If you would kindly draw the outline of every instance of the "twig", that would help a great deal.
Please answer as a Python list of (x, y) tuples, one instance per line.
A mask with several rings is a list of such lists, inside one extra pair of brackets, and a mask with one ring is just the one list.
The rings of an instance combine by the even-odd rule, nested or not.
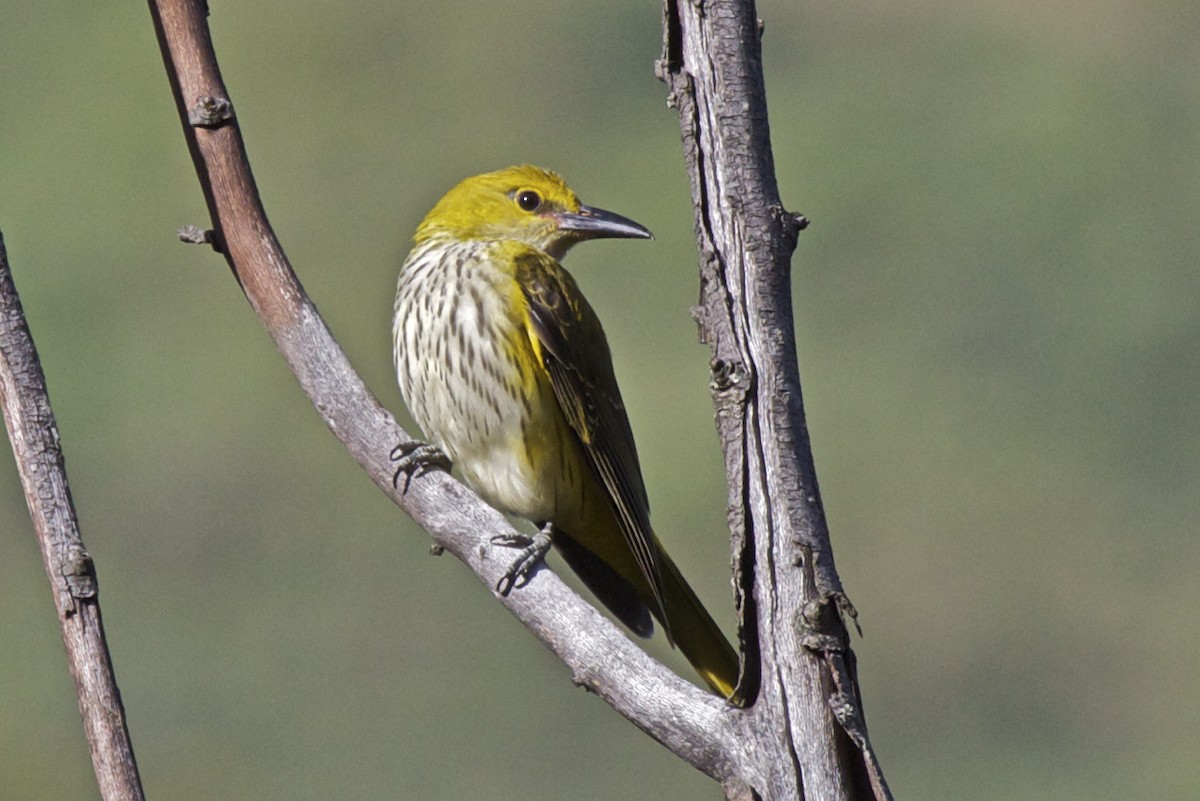
[(68, 485), (57, 427), (50, 405), (45, 379), (12, 277), (3, 240), (0, 233), (0, 398), (11, 444), (52, 592), (100, 792), (104, 801), (140, 801), (144, 798), (104, 633), (94, 563), (83, 545)]

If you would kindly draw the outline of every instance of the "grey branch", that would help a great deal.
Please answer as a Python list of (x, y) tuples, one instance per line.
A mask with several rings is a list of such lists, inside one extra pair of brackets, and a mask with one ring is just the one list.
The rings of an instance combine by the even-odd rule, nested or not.
[(0, 394), (5, 422), (53, 596), (100, 792), (104, 801), (141, 801), (144, 797), (105, 638), (99, 602), (95, 567), (83, 544), (68, 485), (57, 427), (49, 401), (45, 379), (13, 280), (3, 240), (0, 233)]

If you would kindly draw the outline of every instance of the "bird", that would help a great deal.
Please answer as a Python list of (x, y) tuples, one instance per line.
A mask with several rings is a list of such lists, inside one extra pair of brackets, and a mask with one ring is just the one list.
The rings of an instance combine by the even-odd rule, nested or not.
[(492, 542), (520, 550), (496, 589), (504, 594), (525, 583), (552, 547), (598, 599), (637, 636), (651, 637), (655, 619), (714, 693), (738, 704), (739, 657), (664, 549), (650, 524), (648, 499), (630, 424), (615, 377), (610, 348), (598, 317), (560, 261), (575, 244), (597, 238), (653, 238), (648, 228), (618, 214), (583, 204), (557, 173), (526, 164), (466, 178), (447, 192), (418, 225), (398, 279), (393, 328), (395, 366), (403, 401), (430, 442), (395, 450), (396, 477), (432, 467), (455, 467), (486, 502), (503, 512), (535, 523), (537, 534), (505, 537)]

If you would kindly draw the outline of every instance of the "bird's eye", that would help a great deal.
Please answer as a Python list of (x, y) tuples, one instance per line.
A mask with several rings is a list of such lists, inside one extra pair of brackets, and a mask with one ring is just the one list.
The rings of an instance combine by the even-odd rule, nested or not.
[(516, 201), (521, 209), (528, 212), (532, 212), (541, 204), (542, 200), (538, 193), (530, 190), (520, 192), (517, 196)]

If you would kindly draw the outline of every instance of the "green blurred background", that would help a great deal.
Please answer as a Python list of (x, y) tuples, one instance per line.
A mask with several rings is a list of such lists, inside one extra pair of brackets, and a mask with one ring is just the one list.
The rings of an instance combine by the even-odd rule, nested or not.
[[(761, 4), (773, 140), (783, 201), (813, 219), (793, 261), (797, 330), (809, 421), (841, 575), (860, 612), (866, 637), (855, 642), (872, 736), (898, 799), (1193, 798), (1199, 794), (1198, 554), (1200, 165), (1200, 6), (1191, 1), (808, 3)], [(175, 242), (175, 228), (207, 219), (143, 3), (7, 0), (0, 38), (0, 224), (51, 388), (86, 542), (98, 565), (109, 637), (147, 791), (152, 799), (720, 798), (719, 790), (570, 682), (567, 672), (453, 559), (427, 557), (428, 539), (376, 491), (317, 419), (216, 254)], [(526, 160), (561, 170), (586, 200), (634, 217), (657, 232), (655, 243), (611, 242), (580, 248), (567, 262), (607, 324), (662, 536), (707, 602), (731, 624), (720, 461), (706, 386), (707, 354), (687, 313), (697, 294), (691, 214), (675, 116), (651, 70), (660, 48), (658, 4), (293, 2), (230, 3), (212, 2), (214, 38), (270, 216), (301, 278), (362, 375), (388, 407), (400, 411), (388, 344), (394, 276), (417, 220), (445, 189), (467, 174)], [(4, 458), (0, 487), (0, 797), (30, 801), (97, 798), (45, 579), (13, 468)]]

